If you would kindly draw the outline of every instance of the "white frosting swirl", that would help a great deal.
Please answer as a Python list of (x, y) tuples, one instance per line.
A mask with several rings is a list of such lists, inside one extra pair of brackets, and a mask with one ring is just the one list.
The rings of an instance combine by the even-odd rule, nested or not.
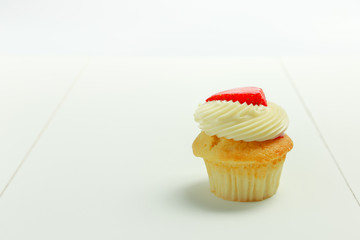
[(268, 106), (250, 104), (228, 101), (211, 101), (199, 105), (194, 115), (195, 121), (199, 123), (199, 127), (208, 135), (212, 136), (223, 137), (230, 139), (248, 141), (263, 141), (273, 139), (282, 135), (283, 135), (288, 126), (289, 122), (287, 114), (281, 107), (274, 103), (268, 101)]

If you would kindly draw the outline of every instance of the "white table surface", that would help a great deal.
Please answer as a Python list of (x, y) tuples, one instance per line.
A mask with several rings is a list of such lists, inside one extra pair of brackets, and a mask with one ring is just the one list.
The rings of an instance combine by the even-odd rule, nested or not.
[[(356, 145), (360, 130), (356, 123), (360, 113), (356, 103), (360, 60), (355, 58), (226, 58), (140, 58), (94, 57), (90, 59), (77, 57), (1, 57), (0, 62), (1, 106), (2, 112), (0, 140), (5, 147), (0, 152), (0, 239), (172, 239), (311, 239), (360, 239), (360, 209), (359, 205), (360, 185), (359, 163), (356, 158)], [(268, 100), (279, 103), (287, 110), (290, 120), (289, 134), (294, 141), (294, 149), (288, 154), (277, 195), (267, 200), (254, 203), (229, 202), (217, 198), (209, 192), (205, 167), (202, 160), (192, 155), (191, 145), (199, 130), (193, 119), (193, 111), (207, 96), (220, 90), (249, 85), (259, 86), (264, 89)]]

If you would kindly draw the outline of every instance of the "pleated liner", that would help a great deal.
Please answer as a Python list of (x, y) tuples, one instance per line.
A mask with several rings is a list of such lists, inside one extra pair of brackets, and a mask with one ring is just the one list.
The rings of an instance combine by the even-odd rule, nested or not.
[(210, 189), (215, 195), (225, 200), (245, 202), (260, 201), (270, 197), (274, 195), (278, 188), (283, 165), (286, 155), (265, 164), (256, 164), (240, 163), (236, 165), (227, 166), (226, 162), (222, 162), (221, 164), (204, 159), (209, 177)]

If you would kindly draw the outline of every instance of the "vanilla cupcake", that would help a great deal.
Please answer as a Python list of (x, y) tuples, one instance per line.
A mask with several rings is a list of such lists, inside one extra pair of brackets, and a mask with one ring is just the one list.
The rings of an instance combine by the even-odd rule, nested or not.
[(287, 154), (293, 148), (293, 142), (285, 133), (289, 123), (286, 112), (279, 106), (271, 102), (267, 102), (264, 94), (261, 88), (253, 87), (248, 87), (228, 90), (216, 94), (207, 99), (205, 103), (199, 105), (194, 115), (202, 132), (198, 135), (193, 144), (194, 155), (204, 159), (209, 177), (210, 189), (216, 196), (228, 200), (245, 202), (254, 201), (260, 201), (270, 197), (276, 193), (278, 186), (283, 165)]

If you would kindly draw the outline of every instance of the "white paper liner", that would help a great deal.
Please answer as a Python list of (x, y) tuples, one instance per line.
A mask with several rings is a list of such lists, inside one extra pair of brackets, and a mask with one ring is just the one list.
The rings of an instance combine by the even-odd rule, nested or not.
[(260, 201), (273, 196), (276, 192), (279, 185), (280, 178), (285, 156), (274, 165), (271, 163), (264, 165), (255, 166), (244, 163), (240, 163), (239, 166), (233, 167), (235, 166), (228, 167), (224, 164), (218, 164), (205, 160), (207, 171), (209, 176), (210, 190), (217, 196), (226, 200), (245, 202)]

